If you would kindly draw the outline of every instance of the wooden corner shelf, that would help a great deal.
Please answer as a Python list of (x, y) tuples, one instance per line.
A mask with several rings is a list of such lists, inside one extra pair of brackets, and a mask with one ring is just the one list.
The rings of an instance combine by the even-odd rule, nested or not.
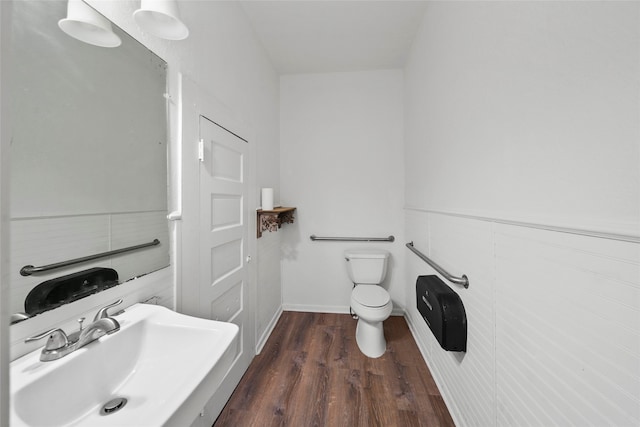
[(295, 207), (276, 207), (271, 210), (267, 210), (257, 209), (257, 238), (261, 238), (263, 231), (270, 231), (268, 232), (276, 231), (281, 227), (283, 223), (294, 223), (294, 213), (296, 209)]

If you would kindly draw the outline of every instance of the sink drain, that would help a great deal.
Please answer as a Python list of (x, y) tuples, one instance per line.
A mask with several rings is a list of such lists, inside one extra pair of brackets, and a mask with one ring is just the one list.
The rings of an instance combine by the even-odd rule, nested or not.
[(127, 399), (119, 397), (120, 398), (115, 398), (106, 403), (101, 409), (100, 412), (101, 415), (109, 415), (114, 413), (118, 411), (124, 407), (127, 403)]

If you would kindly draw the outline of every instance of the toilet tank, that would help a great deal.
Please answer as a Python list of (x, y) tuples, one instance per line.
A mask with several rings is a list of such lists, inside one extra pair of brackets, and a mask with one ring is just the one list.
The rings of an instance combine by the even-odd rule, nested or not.
[(352, 282), (358, 284), (380, 284), (385, 278), (387, 270), (388, 259), (390, 255), (388, 251), (371, 249), (367, 250), (362, 249), (360, 250), (349, 250), (344, 252), (348, 275)]

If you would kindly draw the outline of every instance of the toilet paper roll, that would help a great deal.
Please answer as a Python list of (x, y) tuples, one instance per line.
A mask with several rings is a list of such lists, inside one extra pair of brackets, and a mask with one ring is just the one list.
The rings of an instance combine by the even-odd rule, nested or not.
[(262, 210), (273, 210), (274, 208), (273, 195), (273, 188), (262, 188), (261, 191)]

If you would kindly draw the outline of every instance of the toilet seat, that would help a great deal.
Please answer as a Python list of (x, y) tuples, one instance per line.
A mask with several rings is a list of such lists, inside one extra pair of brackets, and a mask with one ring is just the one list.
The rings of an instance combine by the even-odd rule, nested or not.
[(353, 290), (351, 296), (352, 300), (366, 307), (375, 308), (385, 307), (390, 301), (390, 296), (386, 290), (379, 286), (375, 285), (357, 285)]

